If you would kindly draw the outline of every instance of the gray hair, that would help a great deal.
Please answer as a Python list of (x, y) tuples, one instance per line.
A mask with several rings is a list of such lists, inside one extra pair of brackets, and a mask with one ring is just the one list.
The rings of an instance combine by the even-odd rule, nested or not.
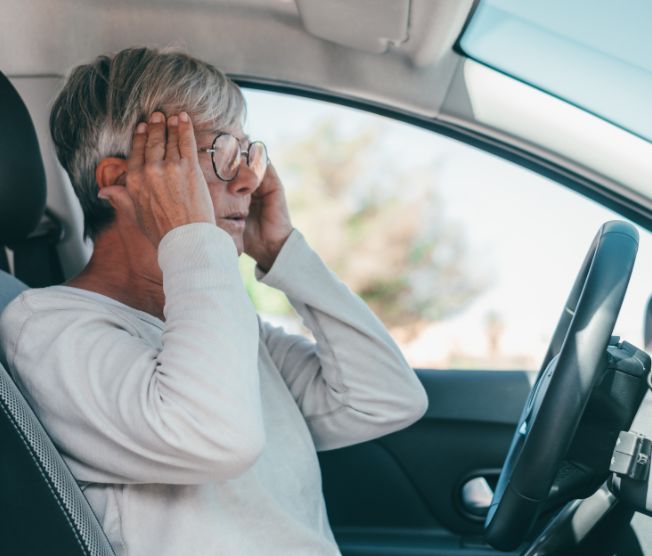
[(115, 213), (111, 206), (97, 197), (98, 189), (95, 176), (96, 165), (104, 158), (112, 156), (128, 157), (135, 125), (157, 110), (169, 115), (187, 110), (196, 125), (211, 122), (219, 129), (228, 129), (242, 124), (245, 116), (245, 101), (239, 88), (225, 75), (215, 67), (174, 49), (129, 48), (111, 56), (99, 56), (90, 63), (74, 68), (54, 103), (50, 117), (50, 129), (59, 161), (69, 175), (75, 192), (80, 201), (84, 215), (84, 236), (93, 239), (115, 219)]

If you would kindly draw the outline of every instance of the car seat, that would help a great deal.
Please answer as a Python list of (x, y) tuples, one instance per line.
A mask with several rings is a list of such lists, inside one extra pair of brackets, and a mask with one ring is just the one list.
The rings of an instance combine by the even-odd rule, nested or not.
[[(87, 556), (115, 556), (113, 551), (98, 521), (72, 475), (42, 426), (2, 364), (0, 365), (0, 553), (4, 556), (82, 555)], [(9, 80), (0, 71), (0, 311), (27, 286), (8, 272), (10, 266), (4, 246), (24, 245), (41, 220), (45, 204), (45, 174), (35, 131), (27, 109)], [(29, 250), (31, 258), (44, 252), (38, 248)], [(30, 268), (40, 268), (37, 263)]]

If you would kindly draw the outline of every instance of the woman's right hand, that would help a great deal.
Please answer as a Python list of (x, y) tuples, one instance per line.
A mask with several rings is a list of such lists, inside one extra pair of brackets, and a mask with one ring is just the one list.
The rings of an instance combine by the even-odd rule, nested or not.
[(160, 112), (154, 112), (147, 123), (141, 122), (136, 128), (127, 164), (126, 187), (115, 185), (103, 187), (99, 196), (108, 199), (116, 210), (124, 210), (131, 216), (156, 248), (164, 235), (172, 229), (189, 223), (204, 222), (215, 224), (214, 209), (205, 178), (199, 165), (193, 125), (188, 114), (184, 112), (167, 118)]

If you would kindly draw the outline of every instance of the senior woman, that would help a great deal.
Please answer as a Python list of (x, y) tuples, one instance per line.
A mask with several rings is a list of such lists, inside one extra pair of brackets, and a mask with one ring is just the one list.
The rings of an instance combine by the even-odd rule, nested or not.
[[(385, 329), (363, 302), (332, 274), (291, 223), (282, 185), (261, 143), (251, 142), (242, 131), (244, 103), (240, 90), (217, 69), (183, 53), (142, 48), (101, 57), (74, 70), (52, 108), (51, 129), (60, 162), (67, 171), (84, 213), (86, 234), (94, 240), (94, 252), (84, 271), (65, 285), (25, 291), (1, 315), (0, 334), (11, 372), (54, 440), (86, 494), (117, 554), (134, 556), (225, 555), (336, 555), (338, 550), (328, 523), (316, 451), (348, 446), (401, 429), (423, 416), (427, 402), (423, 389)], [(271, 326), (256, 315), (238, 272), (238, 254), (247, 253), (257, 261), (256, 278), (285, 293), (316, 338), (316, 343)]]

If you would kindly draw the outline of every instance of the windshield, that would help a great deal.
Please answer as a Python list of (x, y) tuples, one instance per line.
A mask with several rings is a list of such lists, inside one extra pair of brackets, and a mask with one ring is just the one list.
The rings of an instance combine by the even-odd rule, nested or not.
[(468, 56), (556, 96), (652, 142), (652, 33), (648, 30), (652, 17), (652, 3), (648, 0), (630, 0), (624, 3), (610, 1), (578, 0), (571, 2), (559, 0), (482, 0), (461, 39), (460, 46)]

